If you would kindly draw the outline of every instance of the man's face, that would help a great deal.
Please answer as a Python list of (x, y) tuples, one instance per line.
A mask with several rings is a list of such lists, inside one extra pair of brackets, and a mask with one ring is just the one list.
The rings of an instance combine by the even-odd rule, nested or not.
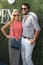
[(30, 10), (26, 7), (28, 6), (22, 5), (22, 10), (21, 8), (23, 15), (26, 15), (29, 11)]

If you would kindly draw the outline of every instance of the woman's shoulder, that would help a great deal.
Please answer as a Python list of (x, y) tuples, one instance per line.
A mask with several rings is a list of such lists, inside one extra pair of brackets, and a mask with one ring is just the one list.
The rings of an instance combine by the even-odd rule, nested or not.
[(22, 21), (18, 21), (21, 23), (22, 23)]
[(22, 25), (22, 21), (18, 22)]

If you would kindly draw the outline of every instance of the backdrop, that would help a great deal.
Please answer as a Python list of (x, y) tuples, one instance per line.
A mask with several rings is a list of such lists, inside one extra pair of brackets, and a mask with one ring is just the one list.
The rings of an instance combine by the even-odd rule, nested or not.
[[(39, 19), (38, 21), (40, 25), (41, 29), (41, 32), (36, 42), (35, 48), (34, 48), (33, 52), (32, 59), (34, 63), (34, 65), (43, 65), (43, 0), (16, 0), (15, 3), (11, 4), (9, 4), (7, 0), (0, 0), (0, 10), (3, 9), (8, 9), (13, 10), (15, 8), (19, 9), (21, 12), (21, 6), (23, 2), (26, 2), (30, 4), (31, 10), (32, 11), (36, 13)], [(1, 31), (0, 29), (0, 61), (1, 60), (8, 64), (8, 59), (9, 61), (8, 54), (8, 39), (4, 37)], [(1, 30), (1, 27), (5, 24), (2, 24), (0, 23), (0, 28)], [(0, 22), (1, 22), (1, 15), (0, 17)], [(7, 31), (8, 34), (9, 30), (9, 28)]]

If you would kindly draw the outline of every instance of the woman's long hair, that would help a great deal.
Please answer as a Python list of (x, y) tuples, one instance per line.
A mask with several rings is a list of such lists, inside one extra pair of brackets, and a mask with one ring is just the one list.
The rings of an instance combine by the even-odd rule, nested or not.
[[(16, 12), (18, 12), (20, 14), (19, 10), (17, 9), (13, 9), (12, 16), (11, 14), (11, 19), (12, 21), (14, 16), (15, 19), (14, 14)], [(19, 21), (21, 21), (21, 18), (19, 14)]]

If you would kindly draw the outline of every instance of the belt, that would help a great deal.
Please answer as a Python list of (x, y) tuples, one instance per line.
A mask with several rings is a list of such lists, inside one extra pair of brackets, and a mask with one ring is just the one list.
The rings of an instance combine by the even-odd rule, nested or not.
[(30, 37), (22, 36), (25, 38), (31, 39), (30, 38)]

